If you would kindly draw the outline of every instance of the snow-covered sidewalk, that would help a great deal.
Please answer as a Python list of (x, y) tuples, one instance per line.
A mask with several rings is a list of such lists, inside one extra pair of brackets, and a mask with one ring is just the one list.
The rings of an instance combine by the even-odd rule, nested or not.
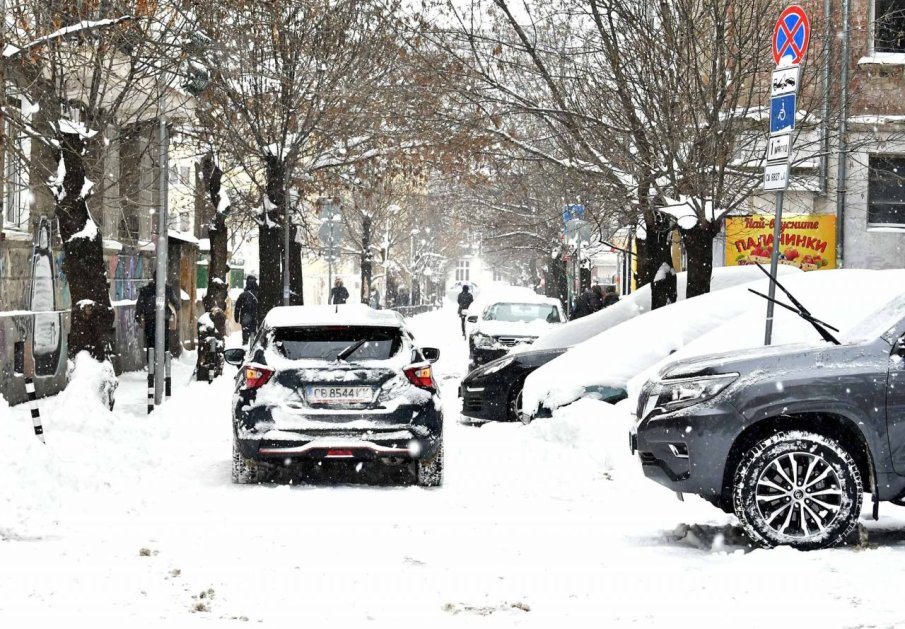
[(112, 414), (74, 391), (41, 401), (47, 445), (34, 438), (27, 408), (0, 408), (0, 627), (49, 626), (51, 622), (100, 627), (228, 625), (246, 621), (272, 626), (331, 624), (350, 627), (419, 624), (462, 627), (641, 626), (666, 625), (756, 627), (773, 624), (808, 626), (891, 626), (905, 622), (893, 585), (905, 574), (905, 511), (885, 504), (866, 549), (846, 548), (805, 554), (785, 549), (751, 552), (732, 538), (732, 519), (696, 498), (680, 504), (671, 493), (643, 479), (627, 448), (627, 409), (586, 400), (559, 410), (552, 419), (523, 424), (459, 425), (457, 387), (468, 359), (454, 308), (417, 316), (412, 323), (420, 342), (443, 350), (436, 368), (446, 408), (446, 479), (442, 489), (361, 485), (233, 486), (230, 482), (230, 404), (233, 371), (211, 384), (189, 382), (191, 355), (174, 365), (174, 397), (149, 417), (145, 413), (145, 374), (124, 375)]

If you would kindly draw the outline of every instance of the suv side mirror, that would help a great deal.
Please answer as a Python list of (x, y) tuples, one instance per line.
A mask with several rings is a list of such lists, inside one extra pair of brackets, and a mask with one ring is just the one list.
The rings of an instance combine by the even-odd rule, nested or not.
[(245, 358), (246, 352), (244, 348), (232, 348), (224, 350), (224, 361), (232, 365), (239, 366), (242, 364)]
[(432, 363), (436, 362), (440, 356), (440, 350), (436, 348), (426, 347), (420, 349), (421, 354), (427, 362)]
[(467, 321), (470, 323), (477, 323), (478, 319), (478, 316), (476, 315), (472, 315), (467, 317)]

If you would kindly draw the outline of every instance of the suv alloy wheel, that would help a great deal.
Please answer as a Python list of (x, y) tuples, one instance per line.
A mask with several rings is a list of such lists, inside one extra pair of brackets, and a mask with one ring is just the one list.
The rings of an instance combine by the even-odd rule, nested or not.
[(833, 439), (809, 431), (785, 431), (759, 442), (745, 453), (735, 471), (733, 497), (734, 510), (747, 534), (758, 544), (765, 547), (788, 545), (801, 550), (811, 550), (833, 546), (845, 541), (857, 524), (863, 498), (863, 483), (858, 467), (849, 453)]

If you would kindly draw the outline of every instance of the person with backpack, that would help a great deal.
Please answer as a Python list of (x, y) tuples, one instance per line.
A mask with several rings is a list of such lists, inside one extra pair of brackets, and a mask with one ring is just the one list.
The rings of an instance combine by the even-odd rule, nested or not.
[(235, 321), (240, 324), (242, 331), (242, 342), (245, 346), (257, 329), (258, 325), (258, 300), (257, 296), (258, 288), (257, 280), (255, 276), (251, 275), (246, 278), (245, 289), (240, 295), (235, 304), (234, 317)]
[(461, 322), (461, 327), (463, 338), (465, 338), (465, 313), (473, 302), (475, 297), (471, 293), (468, 285), (463, 285), (462, 290), (458, 296), (457, 300), (458, 304), (458, 312)]

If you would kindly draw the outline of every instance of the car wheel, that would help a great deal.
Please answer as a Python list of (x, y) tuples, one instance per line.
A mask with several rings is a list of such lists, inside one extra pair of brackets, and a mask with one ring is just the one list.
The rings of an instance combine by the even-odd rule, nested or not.
[(442, 443), (434, 457), (429, 459), (419, 459), (417, 462), (417, 485), (427, 487), (436, 487), (442, 485), (443, 477), (443, 446)]
[(507, 417), (509, 421), (518, 421), (521, 419), (522, 403), (522, 398), (524, 381), (514, 383), (510, 389), (507, 406)]
[(861, 475), (853, 458), (837, 441), (819, 434), (805, 431), (785, 431), (759, 442), (745, 453), (735, 472), (733, 500), (735, 513), (747, 534), (758, 544), (765, 547), (787, 545), (802, 550), (810, 550), (834, 546), (844, 541), (856, 526), (863, 499), (863, 485)]
[(260, 462), (244, 457), (239, 450), (235, 437), (233, 443), (232, 476), (232, 482), (235, 484), (258, 484), (267, 481), (270, 477), (270, 468), (264, 463)]

